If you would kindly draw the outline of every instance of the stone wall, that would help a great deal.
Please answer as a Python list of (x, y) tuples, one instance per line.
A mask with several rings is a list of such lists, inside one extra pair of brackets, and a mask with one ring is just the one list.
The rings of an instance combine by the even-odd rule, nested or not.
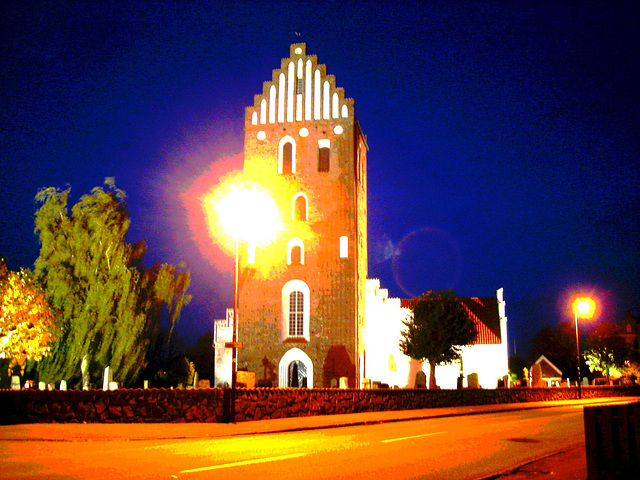
[(0, 424), (35, 423), (89, 423), (202, 422), (222, 422), (225, 418), (224, 402), (225, 391), (220, 389), (128, 389), (110, 391), (97, 390), (83, 391), (78, 390), (58, 391), (23, 390), (19, 391), (4, 390), (0, 392)]
[[(69, 422), (74, 423), (221, 422), (226, 422), (231, 390), (214, 389), (180, 389), (61, 391), (18, 390), (0, 390), (0, 424)], [(254, 389), (238, 389), (236, 397), (236, 414), (234, 419), (238, 422), (265, 419), (392, 410), (403, 410), (440, 407), (564, 400), (577, 399), (577, 388), (538, 388), (438, 390), (410, 389), (339, 390), (335, 389), (282, 389), (258, 388)], [(640, 396), (640, 387), (582, 387), (582, 398), (625, 396)]]

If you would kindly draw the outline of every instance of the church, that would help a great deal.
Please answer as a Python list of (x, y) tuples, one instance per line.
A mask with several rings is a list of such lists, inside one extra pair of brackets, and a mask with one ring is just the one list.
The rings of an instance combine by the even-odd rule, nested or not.
[[(337, 386), (344, 388), (364, 388), (374, 383), (405, 388), (419, 387), (423, 366), (403, 355), (398, 348), (402, 320), (411, 312), (405, 301), (388, 297), (378, 280), (368, 279), (367, 220), (367, 139), (356, 118), (354, 104), (316, 56), (307, 54), (305, 43), (290, 45), (289, 57), (284, 59), (245, 112), (245, 127), (243, 181), (261, 187), (270, 194), (280, 213), (282, 226), (275, 240), (263, 245), (244, 244), (239, 258), (237, 334), (243, 348), (238, 349), (237, 362), (239, 371), (254, 372), (256, 386), (323, 388)], [(471, 315), (480, 334), (474, 345), (466, 347), (460, 363), (436, 369), (439, 384), (447, 389), (462, 374), (476, 373), (486, 387), (495, 388), (496, 379), (508, 374), (506, 318), (501, 288), (491, 300), (467, 299), (464, 303), (471, 312), (482, 311), (481, 315)], [(231, 385), (231, 349), (224, 346), (231, 341), (234, 318), (229, 312), (226, 319), (215, 320), (215, 386)]]

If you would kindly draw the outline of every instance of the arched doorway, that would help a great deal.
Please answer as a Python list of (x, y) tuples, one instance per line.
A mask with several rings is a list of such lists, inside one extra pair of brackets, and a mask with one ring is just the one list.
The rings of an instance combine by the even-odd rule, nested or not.
[(279, 375), (278, 384), (279, 388), (313, 388), (313, 364), (307, 354), (298, 348), (292, 348), (284, 354), (279, 363)]

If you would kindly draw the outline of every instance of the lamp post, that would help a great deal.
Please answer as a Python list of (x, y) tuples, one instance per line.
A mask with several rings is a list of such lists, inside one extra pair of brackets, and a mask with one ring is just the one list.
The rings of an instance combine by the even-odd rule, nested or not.
[(578, 298), (573, 302), (573, 307), (576, 331), (576, 349), (577, 361), (578, 383), (578, 398), (581, 399), (581, 370), (580, 366), (581, 362), (579, 344), (578, 314), (584, 318), (588, 317), (591, 312), (592, 315), (592, 308), (593, 300), (590, 298)]
[(235, 421), (235, 410), (237, 383), (237, 358), (238, 348), (242, 348), (243, 343), (238, 341), (239, 305), (239, 296), (240, 244), (241, 240), (253, 243), (258, 241), (265, 242), (272, 238), (281, 227), (278, 210), (273, 200), (267, 192), (256, 187), (250, 188), (236, 185), (215, 201), (215, 209), (218, 215), (218, 219), (221, 229), (232, 235), (234, 242), (234, 279), (232, 341), (225, 343), (225, 348), (231, 348), (232, 357), (231, 372), (231, 387), (229, 407), (229, 418), (231, 422)]

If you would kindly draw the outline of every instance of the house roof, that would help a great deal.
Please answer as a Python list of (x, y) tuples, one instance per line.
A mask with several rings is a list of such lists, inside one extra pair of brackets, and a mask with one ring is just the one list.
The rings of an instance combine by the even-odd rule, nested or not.
[[(489, 344), (501, 344), (501, 324), (497, 299), (493, 297), (471, 297), (469, 298), (460, 298), (458, 299), (469, 314), (476, 328), (477, 334), (476, 340), (472, 344), (476, 345)], [(413, 299), (401, 299), (401, 307), (405, 308), (412, 309), (418, 300), (418, 298)]]
[(536, 364), (540, 364), (541, 366), (543, 376), (550, 377), (555, 375), (561, 377), (563, 372), (557, 368), (546, 356), (542, 355), (533, 363)]

